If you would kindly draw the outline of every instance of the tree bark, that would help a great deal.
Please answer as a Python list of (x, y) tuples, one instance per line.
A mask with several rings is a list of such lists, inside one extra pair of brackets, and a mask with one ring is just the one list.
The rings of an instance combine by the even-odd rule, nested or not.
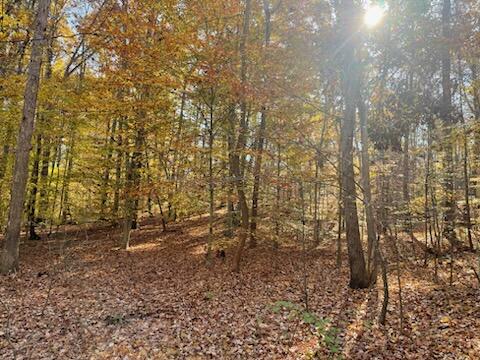
[(207, 265), (211, 265), (212, 255), (213, 231), (214, 218), (215, 214), (214, 209), (214, 190), (215, 192), (213, 173), (213, 160), (214, 132), (214, 96), (212, 90), (212, 97), (210, 105), (209, 123), (208, 130), (209, 139), (208, 140), (209, 147), (208, 152), (208, 168), (209, 184), (208, 188), (209, 198), (209, 232), (207, 246)]
[(28, 168), (29, 154), (31, 150), (31, 140), (33, 134), (42, 59), (42, 55), (45, 42), (45, 35), (49, 12), (50, 4), (50, 0), (40, 0), (38, 4), (38, 10), (35, 22), (35, 29), (24, 99), (23, 114), (18, 137), (17, 144), (10, 203), (7, 228), (5, 238), (5, 245), (2, 253), (0, 271), (4, 273), (18, 270), (19, 246), (20, 231), (28, 173)]
[(367, 242), (368, 246), (367, 251), (367, 271), (370, 277), (370, 282), (375, 282), (377, 275), (377, 264), (376, 249), (375, 251), (377, 238), (374, 211), (372, 201), (370, 174), (370, 162), (368, 150), (369, 144), (367, 125), (367, 110), (364, 102), (359, 93), (358, 109), (360, 122), (361, 144), (361, 172), (364, 201), (366, 215), (367, 231)]
[(107, 152), (105, 158), (105, 167), (104, 172), (102, 177), (101, 194), (100, 209), (100, 213), (101, 219), (105, 219), (106, 215), (107, 202), (108, 198), (108, 192), (110, 177), (111, 160), (113, 155), (113, 149), (115, 141), (115, 136), (118, 120), (114, 119), (111, 124), (109, 122), (107, 130), (106, 149)]
[(450, 45), (451, 37), (451, 0), (444, 0), (442, 12), (442, 36), (444, 44), (441, 51), (442, 69), (442, 97), (441, 116), (443, 121), (445, 141), (444, 148), (444, 157), (443, 161), (444, 167), (444, 175), (443, 186), (445, 195), (444, 206), (446, 209), (444, 215), (444, 222), (445, 224), (443, 232), (444, 236), (453, 244), (457, 241), (455, 230), (455, 214), (456, 205), (454, 192), (453, 165), (453, 141), (451, 127), (453, 125), (452, 108), (452, 96), (451, 67)]
[[(257, 244), (256, 235), (258, 210), (259, 194), (261, 171), (263, 156), (268, 108), (266, 104), (263, 104), (261, 111), (261, 117), (255, 149), (257, 156), (254, 167), (254, 181), (252, 197), (252, 211), (250, 227), (250, 247), (254, 248)], [(270, 44), (271, 32), (271, 15), (270, 2), (267, 0), (263, 0), (264, 16), (265, 17), (264, 24), (265, 28), (264, 41), (264, 49), (266, 53)], [(262, 81), (265, 88), (267, 84), (267, 75), (263, 74)], [(265, 55), (265, 62), (267, 62), (267, 55)]]
[(350, 281), (349, 286), (355, 289), (369, 287), (369, 277), (366, 268), (364, 255), (360, 237), (356, 199), (355, 179), (353, 158), (353, 141), (355, 125), (355, 117), (357, 101), (358, 71), (359, 64), (355, 59), (356, 54), (355, 33), (356, 13), (358, 9), (355, 5), (353, 0), (345, 0), (340, 2), (338, 14), (338, 20), (340, 25), (342, 49), (340, 53), (342, 64), (342, 82), (344, 101), (344, 114), (341, 132), (342, 164), (341, 163), (342, 175), (342, 195), (344, 207), (344, 211), (350, 270)]
[(28, 216), (29, 238), (31, 240), (37, 240), (41, 238), (36, 234), (35, 230), (36, 226), (36, 208), (39, 180), (40, 159), (42, 152), (42, 139), (41, 135), (37, 135), (36, 148), (32, 170), (31, 179), (30, 183), (31, 183), (30, 197), (28, 207)]
[[(239, 272), (241, 259), (248, 234), (249, 224), (249, 211), (246, 197), (244, 173), (241, 168), (240, 158), (243, 157), (242, 153), (245, 147), (248, 129), (247, 118), (247, 103), (246, 96), (242, 88), (240, 107), (241, 114), (238, 138), (235, 149), (231, 159), (231, 166), (235, 181), (241, 214), (241, 226), (239, 234), (239, 243), (234, 257), (233, 268), (234, 272)], [(240, 53), (241, 61), (240, 80), (244, 88), (247, 78), (247, 60), (246, 45), (249, 33), (251, 10), (251, 0), (245, 0), (245, 6), (243, 28), (240, 43)]]

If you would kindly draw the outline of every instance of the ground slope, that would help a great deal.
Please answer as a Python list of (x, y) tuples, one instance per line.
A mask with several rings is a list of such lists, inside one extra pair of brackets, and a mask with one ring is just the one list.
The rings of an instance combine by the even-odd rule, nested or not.
[[(278, 249), (265, 245), (246, 251), (241, 274), (230, 272), (231, 249), (226, 249), (226, 260), (216, 259), (211, 269), (204, 266), (204, 247), (207, 237), (207, 218), (200, 217), (171, 226), (165, 234), (155, 220), (145, 221), (140, 230), (133, 232), (132, 248), (128, 251), (118, 249), (120, 235), (117, 229), (105, 226), (75, 226), (60, 232), (47, 240), (22, 244), (21, 273), (0, 278), (0, 357), (26, 359), (300, 359), (314, 356), (318, 358), (379, 359), (475, 359), (480, 357), (479, 293), (471, 279), (459, 277), (453, 287), (431, 283), (431, 269), (403, 264), (404, 332), (399, 332), (398, 291), (394, 268), (390, 277), (392, 299), (386, 327), (378, 326), (376, 320), (380, 299), (377, 290), (353, 291), (347, 288), (348, 270), (344, 266), (340, 271), (335, 269), (333, 247), (326, 243), (305, 257), (295, 247), (285, 246)], [(309, 314), (302, 311), (305, 268), (307, 276)], [(320, 334), (310, 325), (312, 317), (324, 325)], [(215, 236), (221, 238), (221, 229)]]

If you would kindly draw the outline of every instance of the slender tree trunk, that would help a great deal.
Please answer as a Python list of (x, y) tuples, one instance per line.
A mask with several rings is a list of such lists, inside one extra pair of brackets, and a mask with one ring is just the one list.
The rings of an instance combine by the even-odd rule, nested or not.
[[(266, 104), (263, 104), (261, 111), (261, 117), (259, 130), (255, 148), (257, 157), (255, 162), (253, 174), (254, 178), (254, 181), (252, 197), (252, 211), (250, 227), (250, 247), (253, 248), (257, 246), (256, 234), (258, 210), (259, 194), (261, 171), (266, 130), (267, 114), (268, 109)], [(267, 62), (268, 48), (270, 44), (271, 30), (271, 15), (270, 2), (267, 0), (263, 0), (265, 30), (264, 39), (264, 48), (267, 55), (265, 55), (265, 63)], [(264, 86), (266, 86), (267, 80), (266, 74), (264, 74), (262, 81)]]
[(10, 144), (9, 144), (11, 136), (13, 135), (13, 131), (12, 127), (9, 123), (7, 126), (5, 140), (3, 147), (2, 156), (0, 159), (0, 184), (2, 183), (1, 182), (4, 178), (6, 174), (7, 166), (9, 158), (11, 151)]
[(342, 234), (344, 230), (344, 211), (342, 195), (342, 162), (341, 135), (341, 131), (338, 131), (338, 161), (337, 159), (338, 165), (337, 175), (338, 189), (337, 212), (338, 226), (337, 230), (336, 249), (336, 265), (337, 269), (340, 269), (342, 265)]
[(209, 146), (208, 153), (208, 168), (209, 184), (208, 188), (209, 196), (209, 232), (207, 246), (207, 265), (211, 265), (212, 255), (213, 232), (214, 216), (215, 216), (214, 209), (214, 192), (213, 163), (214, 129), (214, 98), (212, 95), (212, 103), (210, 104), (209, 125), (208, 131), (209, 137), (208, 142)]
[(50, 236), (53, 230), (55, 211), (56, 207), (56, 203), (59, 191), (60, 181), (60, 167), (62, 156), (62, 142), (61, 137), (58, 137), (57, 140), (55, 156), (52, 162), (52, 170), (50, 176), (50, 181), (49, 186), (51, 186), (51, 182), (54, 182), (54, 177), (55, 169), (57, 169), (57, 174), (55, 178), (55, 182), (54, 190), (52, 200), (51, 208), (49, 214), (50, 225), (49, 228), (49, 234)]
[(277, 150), (276, 173), (276, 179), (277, 181), (276, 186), (276, 190), (275, 205), (276, 209), (275, 220), (275, 229), (276, 241), (278, 241), (280, 234), (280, 213), (281, 187), (280, 180), (281, 182), (281, 149), (280, 144), (277, 144)]
[(319, 234), (320, 230), (319, 209), (319, 203), (318, 205), (319, 199), (319, 182), (318, 178), (319, 172), (319, 161), (316, 156), (315, 163), (315, 175), (314, 194), (313, 198), (314, 204), (313, 203), (314, 211), (313, 217), (314, 219), (314, 227), (313, 231), (314, 231), (313, 237), (314, 247), (318, 246), (320, 241)]
[(124, 126), (124, 121), (120, 120), (118, 124), (117, 146), (115, 151), (116, 155), (115, 162), (115, 185), (113, 202), (112, 209), (112, 215), (114, 219), (118, 218), (120, 207), (120, 196), (122, 177), (122, 166), (126, 158), (124, 148), (123, 150), (124, 140), (123, 132)]
[[(227, 195), (227, 231), (226, 233), (227, 237), (233, 237), (234, 233), (235, 217), (235, 210), (234, 206), (233, 197), (234, 188), (233, 173), (229, 165), (227, 171), (228, 172)], [(228, 160), (231, 164), (234, 148), (234, 138), (235, 130), (233, 118), (235, 117), (234, 110), (232, 105), (228, 112), (228, 117), (230, 124), (227, 135), (227, 144)]]
[[(41, 134), (42, 142), (41, 164), (39, 184), (38, 186), (39, 190), (39, 200), (38, 213), (36, 219), (37, 224), (44, 222), (46, 218), (48, 209), (48, 181), (51, 145), (51, 137), (48, 133), (48, 129), (41, 129), (43, 130)], [(53, 71), (54, 54), (53, 49), (54, 36), (58, 23), (54, 21), (49, 31), (49, 40), (47, 50), (47, 60), (45, 72), (45, 80), (49, 81), (52, 77)], [(47, 114), (39, 118), (42, 124), (48, 124)], [(47, 110), (53, 110), (53, 105), (51, 102), (47, 102), (46, 107)]]
[(388, 306), (389, 300), (389, 290), (388, 279), (387, 264), (385, 259), (380, 248), (380, 240), (378, 236), (377, 241), (376, 253), (377, 261), (380, 265), (381, 270), (382, 274), (383, 290), (383, 298), (382, 305), (378, 320), (381, 325), (385, 325)]
[[(241, 226), (239, 236), (239, 243), (234, 257), (233, 268), (234, 272), (239, 272), (241, 259), (248, 234), (249, 224), (249, 211), (246, 198), (244, 174), (241, 168), (240, 159), (243, 158), (243, 153), (246, 143), (248, 129), (247, 118), (247, 103), (246, 96), (242, 90), (240, 106), (241, 115), (238, 138), (235, 150), (232, 156), (231, 166), (235, 179), (241, 214)], [(245, 8), (243, 25), (243, 29), (240, 42), (240, 47), (241, 67), (240, 78), (243, 86), (246, 84), (247, 76), (247, 60), (246, 45), (248, 37), (250, 25), (251, 5), (251, 0), (245, 0)]]
[(2, 253), (0, 271), (4, 274), (18, 269), (19, 247), (20, 230), (28, 175), (28, 167), (29, 155), (31, 148), (31, 141), (34, 128), (35, 114), (36, 110), (43, 50), (45, 42), (45, 33), (49, 14), (50, 0), (40, 0), (38, 4), (38, 10), (35, 22), (36, 22), (27, 80), (24, 97), (23, 114), (18, 137), (14, 169), (9, 212), (4, 248)]
[(471, 208), (470, 203), (470, 186), (469, 181), (470, 183), (469, 168), (469, 152), (468, 145), (467, 132), (465, 131), (463, 135), (463, 140), (464, 156), (463, 161), (464, 183), (465, 205), (465, 211), (464, 216), (465, 224), (467, 231), (467, 237), (470, 250), (474, 252), (474, 248), (472, 236)]
[(70, 182), (73, 169), (74, 160), (74, 142), (68, 150), (66, 156), (66, 162), (63, 180), (62, 186), (60, 206), (60, 223), (65, 224), (71, 219), (70, 196)]
[(369, 278), (365, 264), (365, 260), (360, 235), (356, 199), (355, 179), (353, 158), (353, 142), (355, 123), (356, 102), (359, 77), (358, 70), (359, 65), (355, 59), (356, 54), (355, 37), (354, 25), (356, 21), (356, 13), (357, 9), (352, 0), (345, 0), (341, 2), (338, 14), (338, 19), (342, 36), (342, 42), (344, 45), (341, 53), (343, 65), (342, 78), (344, 102), (345, 109), (341, 133), (342, 157), (342, 196), (343, 200), (350, 269), (350, 281), (349, 286), (354, 289), (361, 288), (365, 288), (369, 286)]
[(36, 152), (34, 158), (30, 183), (31, 183), (30, 197), (29, 201), (28, 212), (29, 240), (38, 240), (41, 238), (35, 233), (36, 223), (36, 210), (37, 198), (39, 182), (39, 177), (40, 159), (42, 152), (42, 136), (38, 134), (36, 142)]
[(372, 201), (370, 174), (370, 162), (368, 150), (369, 144), (367, 125), (367, 110), (364, 101), (359, 94), (358, 108), (360, 123), (360, 129), (362, 146), (361, 147), (361, 169), (362, 185), (364, 194), (364, 203), (366, 215), (367, 231), (367, 242), (368, 246), (367, 251), (367, 271), (370, 277), (370, 282), (375, 282), (377, 275), (376, 252), (375, 247), (377, 238), (375, 222), (374, 211)]
[(430, 168), (431, 166), (431, 123), (430, 119), (428, 123), (427, 134), (427, 150), (425, 166), (424, 194), (424, 227), (425, 245), (424, 260), (424, 264), (427, 265), (428, 257), (428, 236), (430, 233), (430, 237), (432, 244), (432, 248), (434, 248), (433, 243), (433, 239), (431, 236), (431, 217), (429, 205)]
[(40, 200), (38, 218), (38, 222), (44, 222), (47, 217), (48, 208), (49, 200), (49, 171), (51, 151), (51, 145), (49, 139), (46, 137), (44, 137), (42, 146), (43, 150), (42, 157), (42, 164), (40, 174)]
[(125, 199), (124, 214), (122, 236), (122, 244), (124, 249), (128, 250), (130, 245), (131, 232), (133, 223), (134, 202), (133, 197), (133, 174), (134, 170), (133, 159), (129, 154), (127, 154), (125, 164), (126, 168), (125, 170), (126, 178)]
[(254, 249), (257, 245), (256, 233), (257, 227), (258, 207), (260, 182), (263, 153), (264, 142), (266, 123), (266, 109), (264, 106), (262, 109), (260, 126), (259, 131), (256, 148), (257, 156), (254, 167), (254, 181), (252, 197), (252, 210), (250, 226), (250, 247)]
[(413, 239), (414, 236), (413, 231), (412, 221), (410, 207), (410, 190), (409, 192), (410, 177), (410, 132), (408, 128), (407, 129), (404, 140), (403, 163), (403, 175), (402, 184), (403, 200), (405, 208), (406, 213), (405, 218), (405, 222), (406, 230), (410, 237)]
[(456, 205), (454, 193), (453, 142), (451, 127), (453, 125), (452, 106), (451, 62), (450, 50), (451, 32), (451, 0), (443, 0), (442, 21), (442, 40), (444, 43), (441, 54), (442, 66), (442, 98), (441, 115), (443, 122), (445, 135), (444, 152), (444, 157), (443, 161), (445, 174), (444, 175), (443, 186), (445, 195), (444, 206), (445, 207), (444, 220), (445, 225), (443, 232), (444, 236), (453, 244), (457, 241), (455, 230), (455, 221)]
[(464, 79), (463, 69), (460, 60), (458, 67), (459, 71), (458, 76), (461, 82), (460, 89), (460, 111), (463, 128), (463, 164), (464, 186), (465, 206), (464, 219), (465, 225), (467, 232), (467, 238), (469, 246), (470, 251), (474, 252), (474, 247), (473, 243), (472, 234), (471, 208), (470, 203), (470, 182), (469, 165), (470, 161), (469, 157), (468, 134), (467, 127), (464, 116), (463, 109), (463, 100), (465, 96), (463, 85)]
[(310, 311), (309, 303), (308, 282), (308, 275), (307, 252), (305, 230), (306, 221), (305, 212), (305, 207), (304, 190), (303, 183), (304, 182), (300, 181), (299, 186), (299, 191), (301, 206), (301, 226), (302, 256), (302, 265), (303, 279), (302, 280), (303, 300), (306, 312)]
[(141, 125), (137, 130), (135, 138), (135, 148), (133, 152), (131, 161), (132, 163), (130, 168), (131, 172), (131, 181), (133, 193), (130, 193), (131, 197), (130, 196), (131, 204), (130, 213), (132, 229), (137, 229), (139, 225), (138, 222), (138, 212), (140, 208), (140, 190), (141, 176), (140, 171), (143, 165), (142, 158), (142, 147), (144, 143), (145, 139), (144, 129)]
[(107, 202), (108, 198), (108, 192), (110, 177), (111, 159), (113, 155), (113, 148), (115, 140), (115, 136), (117, 125), (117, 120), (113, 120), (111, 124), (112, 125), (108, 124), (107, 133), (106, 150), (105, 163), (105, 167), (104, 172), (102, 178), (101, 192), (100, 209), (100, 215), (103, 220), (106, 215)]

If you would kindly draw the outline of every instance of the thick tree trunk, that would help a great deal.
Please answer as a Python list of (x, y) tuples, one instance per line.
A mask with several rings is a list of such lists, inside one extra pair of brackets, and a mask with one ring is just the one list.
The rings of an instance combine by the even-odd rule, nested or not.
[(28, 175), (28, 167), (29, 155), (31, 148), (31, 141), (33, 133), (42, 59), (42, 55), (45, 42), (45, 33), (47, 24), (50, 5), (50, 0), (40, 0), (38, 4), (38, 10), (36, 19), (35, 29), (24, 99), (23, 114), (18, 137), (17, 144), (10, 204), (7, 228), (5, 238), (5, 245), (2, 253), (0, 271), (4, 274), (18, 269), (19, 245), (20, 232), (25, 193)]

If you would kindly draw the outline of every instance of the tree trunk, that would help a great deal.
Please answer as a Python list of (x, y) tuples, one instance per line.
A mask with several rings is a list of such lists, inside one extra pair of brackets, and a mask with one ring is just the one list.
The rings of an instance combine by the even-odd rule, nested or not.
[(319, 209), (318, 203), (319, 201), (319, 182), (318, 178), (319, 172), (319, 160), (316, 156), (315, 161), (315, 173), (314, 194), (313, 198), (314, 203), (313, 208), (314, 206), (314, 215), (313, 213), (314, 226), (313, 231), (314, 231), (313, 235), (313, 239), (314, 247), (318, 246), (320, 241), (319, 234), (320, 230)]
[(444, 236), (448, 239), (451, 244), (457, 241), (455, 230), (455, 213), (456, 205), (454, 193), (453, 145), (453, 141), (451, 127), (453, 125), (452, 106), (451, 62), (450, 52), (451, 30), (451, 0), (444, 0), (442, 14), (442, 40), (444, 43), (441, 54), (442, 66), (442, 96), (441, 117), (443, 121), (445, 142), (444, 147), (444, 157), (443, 161), (444, 169), (444, 175), (443, 186), (445, 195), (444, 206), (445, 207), (444, 220), (445, 225), (443, 232)]
[(51, 147), (50, 141), (44, 136), (42, 146), (43, 150), (42, 157), (42, 164), (40, 174), (40, 200), (38, 216), (38, 222), (44, 222), (47, 217), (48, 208), (49, 200), (49, 179), (48, 181), (50, 161)]
[(101, 219), (105, 219), (106, 215), (107, 202), (108, 198), (108, 192), (110, 177), (111, 159), (113, 155), (113, 148), (115, 140), (115, 136), (117, 125), (117, 120), (113, 120), (111, 124), (112, 125), (108, 124), (107, 133), (106, 149), (107, 153), (105, 159), (105, 167), (102, 179), (101, 194), (100, 209), (100, 213)]
[(210, 105), (210, 111), (208, 133), (209, 137), (208, 141), (209, 145), (208, 156), (208, 168), (209, 184), (208, 188), (209, 196), (209, 232), (207, 246), (207, 265), (211, 265), (212, 255), (213, 232), (214, 216), (214, 190), (213, 167), (213, 157), (214, 135), (214, 96), (212, 96), (212, 101)]
[(344, 115), (341, 132), (342, 167), (342, 195), (344, 207), (344, 212), (350, 269), (350, 281), (349, 286), (355, 289), (369, 287), (369, 277), (366, 269), (364, 255), (360, 237), (356, 199), (355, 179), (353, 158), (353, 141), (355, 125), (355, 117), (357, 101), (358, 68), (359, 64), (355, 59), (356, 52), (355, 39), (352, 37), (355, 32), (356, 13), (357, 9), (352, 0), (345, 0), (341, 2), (338, 14), (338, 19), (342, 36), (342, 40), (343, 47), (341, 51), (341, 60), (343, 64), (342, 75), (342, 79), (344, 102)]
[[(233, 237), (234, 233), (235, 217), (235, 211), (233, 197), (234, 188), (233, 173), (231, 167), (232, 166), (228, 166), (228, 173), (227, 196), (227, 224), (226, 237)], [(231, 164), (234, 148), (234, 139), (235, 129), (233, 120), (235, 116), (233, 106), (229, 106), (231, 107), (229, 110), (228, 115), (230, 126), (227, 132), (227, 144), (228, 160)]]
[(474, 252), (474, 246), (472, 236), (471, 206), (470, 201), (470, 161), (468, 139), (468, 134), (467, 127), (464, 116), (463, 107), (463, 102), (465, 97), (464, 84), (464, 72), (459, 58), (458, 71), (458, 75), (460, 83), (461, 83), (459, 93), (460, 91), (460, 112), (463, 129), (463, 164), (464, 186), (465, 207), (464, 212), (464, 221), (467, 232), (467, 238), (469, 246), (470, 251)]
[[(234, 257), (233, 268), (234, 272), (239, 272), (240, 268), (240, 263), (248, 234), (249, 222), (249, 211), (246, 198), (244, 172), (242, 170), (240, 164), (240, 160), (245, 147), (248, 129), (247, 118), (247, 103), (246, 96), (243, 88), (242, 90), (240, 106), (241, 114), (238, 138), (234, 153), (232, 154), (231, 165), (232, 170), (235, 180), (241, 214), (241, 226), (239, 236), (239, 243)], [(240, 42), (241, 69), (240, 78), (242, 85), (246, 85), (247, 75), (247, 60), (246, 45), (249, 33), (251, 9), (251, 0), (246, 0), (243, 25), (243, 29)]]
[(42, 152), (42, 137), (38, 134), (36, 144), (36, 151), (33, 164), (31, 178), (31, 186), (29, 203), (28, 208), (28, 215), (29, 237), (30, 240), (38, 240), (41, 238), (35, 233), (36, 223), (36, 209), (38, 189), (39, 181), (39, 177), (40, 159)]
[(281, 177), (281, 148), (280, 144), (277, 144), (276, 174), (276, 178), (277, 184), (276, 182), (275, 204), (276, 209), (275, 220), (275, 229), (276, 241), (278, 241), (280, 234), (280, 216), (279, 212), (280, 212), (281, 189), (281, 183), (280, 185)]
[(124, 138), (123, 133), (124, 125), (124, 121), (120, 120), (118, 124), (118, 133), (116, 143), (117, 141), (115, 164), (115, 185), (113, 202), (112, 209), (112, 215), (114, 219), (118, 218), (120, 206), (120, 196), (122, 177), (122, 166), (126, 158), (124, 149), (122, 148), (124, 144)]
[(38, 4), (38, 10), (35, 22), (35, 29), (27, 80), (24, 97), (23, 115), (18, 136), (11, 194), (9, 213), (4, 248), (2, 253), (0, 271), (4, 274), (18, 269), (19, 245), (20, 232), (25, 193), (28, 175), (28, 167), (29, 155), (31, 148), (31, 141), (33, 133), (42, 59), (42, 55), (45, 42), (45, 33), (48, 19), (50, 4), (50, 0), (40, 0)]
[(71, 146), (67, 151), (66, 156), (66, 162), (61, 193), (60, 212), (60, 220), (61, 224), (67, 224), (70, 218), (71, 221), (70, 196), (70, 185), (71, 175), (73, 170), (74, 148), (74, 142)]
[(361, 169), (362, 185), (364, 194), (364, 203), (366, 215), (367, 231), (367, 242), (368, 246), (367, 253), (367, 271), (370, 277), (370, 282), (375, 282), (377, 275), (377, 260), (375, 247), (377, 246), (376, 242), (377, 238), (374, 211), (372, 202), (372, 198), (370, 176), (370, 162), (368, 150), (369, 144), (367, 125), (367, 110), (365, 104), (359, 93), (358, 109), (360, 122), (361, 142)]
[(8, 161), (10, 154), (11, 150), (10, 143), (9, 144), (13, 131), (11, 124), (7, 124), (6, 134), (3, 147), (2, 154), (2, 155), (0, 159), (0, 181), (2, 181), (6, 174)]
[[(264, 148), (267, 114), (267, 106), (265, 103), (261, 109), (261, 117), (259, 130), (255, 148), (257, 157), (254, 167), (254, 181), (252, 197), (252, 211), (250, 227), (250, 247), (254, 248), (257, 244), (256, 236), (258, 209), (259, 193), (261, 172), (263, 153)], [(265, 20), (265, 25), (264, 44), (265, 52), (267, 52), (270, 44), (271, 30), (271, 12), (269, 0), (263, 0), (263, 4)], [(262, 81), (264, 86), (266, 86), (267, 80), (266, 74), (263, 74)], [(267, 56), (265, 56), (265, 63), (268, 61)]]

